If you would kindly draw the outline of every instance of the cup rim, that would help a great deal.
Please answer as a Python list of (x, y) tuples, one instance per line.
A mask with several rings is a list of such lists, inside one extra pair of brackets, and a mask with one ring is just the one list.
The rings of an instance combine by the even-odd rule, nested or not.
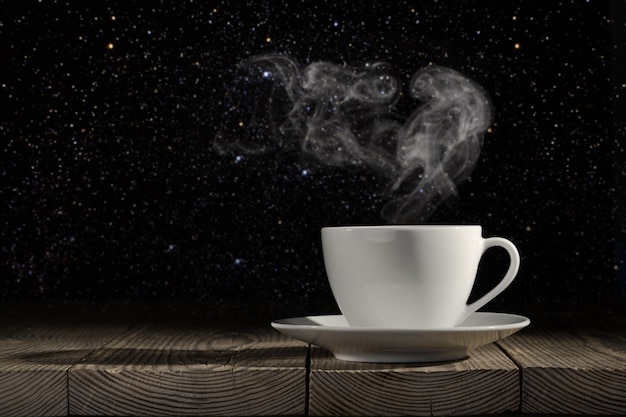
[(447, 229), (461, 229), (482, 228), (482, 226), (477, 224), (461, 225), (439, 224), (421, 224), (419, 225), (359, 225), (329, 226), (322, 227), (322, 230), (349, 230), (356, 229), (360, 230), (373, 229), (410, 230)]

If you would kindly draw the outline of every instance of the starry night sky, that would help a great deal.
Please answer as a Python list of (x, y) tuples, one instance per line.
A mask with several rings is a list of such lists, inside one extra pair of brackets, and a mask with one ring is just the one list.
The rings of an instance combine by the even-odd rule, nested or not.
[[(216, 150), (215, 138), (224, 127), (245, 118), (244, 103), (255, 103), (263, 89), (241, 89), (241, 62), (262, 54), (286, 55), (302, 66), (321, 61), (353, 66), (375, 61), (387, 62), (404, 89), (415, 71), (433, 64), (448, 67), (469, 76), (487, 91), (494, 105), (494, 119), (471, 177), (458, 185), (458, 197), (437, 208), (429, 223), (482, 224), (486, 235), (504, 235), (516, 243), (522, 255), (522, 269), (515, 284), (490, 305), (497, 310), (521, 311), (535, 304), (597, 302), (626, 293), (624, 172), (626, 164), (622, 144), (624, 129), (624, 7), (621, 1), (384, 1), (365, 4), (352, 1), (216, 1), (92, 2), (31, 0), (1, 2), (0, 22), (2, 118), (2, 193), (0, 302), (27, 300), (185, 299), (209, 303), (262, 300), (315, 306), (332, 298), (323, 269), (319, 232), (323, 225), (380, 224), (387, 183), (378, 173), (362, 166), (332, 167), (292, 147), (259, 154)], [(501, 254), (494, 252), (481, 268), (485, 277), (478, 286), (489, 286), (489, 278), (503, 268)], [(395, 109), (404, 115), (416, 105), (404, 92)]]

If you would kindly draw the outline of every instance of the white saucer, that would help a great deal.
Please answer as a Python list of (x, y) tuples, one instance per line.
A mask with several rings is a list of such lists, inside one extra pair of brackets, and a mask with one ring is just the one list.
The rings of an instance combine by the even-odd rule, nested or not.
[(431, 329), (405, 329), (358, 327), (350, 327), (343, 315), (310, 316), (272, 321), (272, 326), (281, 332), (306, 342), (317, 345), (331, 351), (337, 359), (348, 361), (390, 363), (425, 362), (436, 362), (462, 359), (468, 356), (473, 349), (496, 341), (511, 335), (530, 324), (530, 319), (518, 315), (497, 313), (477, 312), (457, 326), (451, 328)]

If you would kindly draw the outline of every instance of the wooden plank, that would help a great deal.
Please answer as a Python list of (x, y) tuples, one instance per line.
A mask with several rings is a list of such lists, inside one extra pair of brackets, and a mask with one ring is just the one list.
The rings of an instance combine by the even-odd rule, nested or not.
[(594, 328), (578, 325), (570, 330), (565, 327), (550, 327), (532, 326), (525, 331), (498, 342), (501, 346), (520, 367), (522, 374), (522, 411), (526, 413), (569, 414), (626, 415), (626, 332), (623, 328), (599, 329), (603, 324), (599, 321), (598, 326)]
[(115, 322), (102, 322), (100, 314), (87, 313), (80, 308), (72, 310), (65, 307), (40, 306), (32, 309), (17, 308), (13, 311), (3, 311), (0, 321), (3, 325), (0, 334), (0, 416), (11, 417), (63, 416), (68, 414), (67, 372), (71, 366), (129, 326), (128, 320)]
[(414, 416), (466, 415), (492, 414), (517, 410), (520, 405), (518, 368), (501, 351), (494, 343), (474, 350), (469, 358), (461, 361), (420, 366), (412, 364), (373, 364), (337, 361), (328, 351), (314, 347), (312, 351), (309, 410), (311, 416), (371, 416), (375, 415), (386, 416), (408, 415)]
[[(80, 415), (88, 416), (253, 415), (333, 415), (477, 415), (515, 411), (536, 414), (579, 414), (626, 415), (626, 327), (621, 316), (610, 320), (564, 320), (550, 329), (536, 324), (500, 342), (476, 349), (467, 360), (424, 366), (349, 363), (335, 360), (327, 351), (313, 347), (309, 370), (309, 390), (307, 394), (307, 345), (282, 335), (270, 328), (268, 319), (253, 321), (234, 320), (228, 313), (193, 312), (186, 305), (183, 312), (164, 311), (147, 317), (148, 310), (135, 306), (113, 307), (104, 311), (74, 304), (66, 306), (30, 306), (0, 311), (0, 415), (4, 417)], [(255, 316), (247, 311), (241, 317)]]
[(290, 415), (303, 414), (305, 409), (307, 345), (282, 335), (271, 328), (269, 322), (259, 323), (234, 322), (213, 317), (174, 313), (157, 316), (87, 357), (69, 370), (69, 410), (71, 415), (94, 416), (174, 416), (249, 415)]

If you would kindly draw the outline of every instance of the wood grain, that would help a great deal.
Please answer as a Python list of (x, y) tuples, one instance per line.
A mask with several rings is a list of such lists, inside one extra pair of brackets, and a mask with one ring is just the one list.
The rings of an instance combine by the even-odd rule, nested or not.
[(355, 415), (362, 416), (388, 416), (405, 415), (422, 416), (490, 414), (518, 410), (520, 402), (518, 369), (493, 343), (475, 350), (467, 360), (424, 366), (393, 364), (373, 364), (336, 361), (329, 352), (318, 348), (313, 348), (310, 381), (310, 415), (317, 416)]
[(104, 344), (116, 334), (125, 330), (129, 325), (129, 321), (103, 322), (101, 314), (86, 314), (79, 309), (72, 311), (65, 308), (46, 307), (27, 310), (16, 310), (0, 315), (0, 416), (5, 417), (64, 416), (68, 414), (67, 372), (72, 365)]
[(536, 326), (499, 342), (502, 347), (522, 369), (522, 411), (526, 413), (626, 415), (626, 335), (623, 330), (615, 328), (610, 331), (581, 327), (570, 330), (560, 328)]
[[(337, 361), (326, 351), (284, 336), (271, 328), (267, 318), (237, 320), (225, 312), (197, 311), (188, 306), (173, 311), (160, 307), (124, 306), (102, 310), (78, 305), (56, 306), (46, 305), (0, 311), (0, 417), (99, 416), (174, 416), (249, 415), (393, 415), (479, 415), (500, 413), (626, 415), (626, 328), (621, 317), (610, 320), (590, 320), (572, 323), (571, 317), (558, 324), (553, 317), (549, 328), (535, 322), (529, 328), (499, 342), (476, 349), (467, 360), (423, 366), (354, 363)], [(239, 317), (255, 316), (247, 312)]]
[(149, 321), (130, 332), (113, 340), (105, 347), (88, 356), (69, 370), (69, 414), (89, 416), (115, 416), (128, 415), (138, 416), (285, 415), (303, 414), (305, 409), (307, 345), (284, 336), (272, 329), (268, 322), (263, 325), (221, 321), (216, 319), (168, 315)]

